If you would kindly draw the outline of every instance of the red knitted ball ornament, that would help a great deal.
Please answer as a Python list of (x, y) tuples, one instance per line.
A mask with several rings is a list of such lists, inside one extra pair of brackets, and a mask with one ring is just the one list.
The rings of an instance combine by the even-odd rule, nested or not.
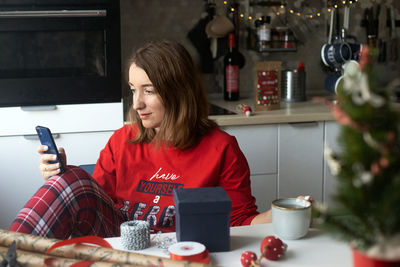
[(246, 251), (242, 253), (241, 258), (241, 262), (243, 266), (244, 267), (248, 267), (250, 266), (252, 261), (254, 261), (254, 263), (257, 259), (257, 254), (251, 251)]
[(261, 247), (260, 247), (262, 255), (266, 258), (270, 260), (277, 260), (283, 256), (287, 248), (287, 245), (280, 240), (279, 238), (272, 236), (266, 236), (261, 243)]

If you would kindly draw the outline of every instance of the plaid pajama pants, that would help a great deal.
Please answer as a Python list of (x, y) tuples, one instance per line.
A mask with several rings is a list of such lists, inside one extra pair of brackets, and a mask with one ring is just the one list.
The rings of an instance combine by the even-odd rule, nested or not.
[(75, 166), (69, 166), (64, 174), (51, 177), (33, 196), (19, 213), (9, 229), (11, 231), (19, 232), (59, 239), (65, 239), (78, 236), (93, 235), (104, 237), (120, 236), (120, 224), (125, 220), (123, 215), (115, 206), (112, 200), (87, 172)]

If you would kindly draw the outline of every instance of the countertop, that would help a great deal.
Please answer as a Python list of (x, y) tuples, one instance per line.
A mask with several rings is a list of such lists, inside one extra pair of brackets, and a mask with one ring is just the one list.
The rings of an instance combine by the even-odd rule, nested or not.
[[(214, 120), (221, 126), (244, 125), (266, 124), (285, 123), (307, 122), (322, 121), (329, 121), (334, 120), (329, 108), (324, 104), (315, 102), (311, 99), (303, 102), (281, 102), (280, 108), (275, 110), (263, 111), (254, 112), (254, 106), (253, 99), (247, 98), (249, 99), (242, 99), (238, 101), (231, 102), (215, 99), (210, 99), (210, 102), (215, 105), (219, 106), (237, 113), (237, 115), (226, 115), (210, 116), (210, 119)], [(245, 104), (251, 107), (254, 113), (249, 117), (247, 117), (239, 111), (235, 109), (238, 104)]]
[[(213, 115), (208, 118), (216, 121), (219, 126), (250, 125), (265, 124), (292, 123), (328, 121), (333, 121), (334, 119), (329, 108), (324, 104), (318, 101), (314, 101), (315, 97), (309, 97), (306, 101), (300, 102), (281, 102), (279, 109), (264, 111), (254, 111), (254, 102), (253, 98), (244, 98), (238, 101), (232, 101), (232, 102), (214, 98), (210, 98), (210, 103), (234, 112), (237, 113), (232, 115)], [(253, 111), (252, 115), (249, 118), (235, 108), (239, 104), (245, 104), (251, 107)], [(400, 111), (400, 103), (393, 103), (396, 110)], [(328, 100), (332, 100), (332, 97), (322, 96)], [(321, 99), (323, 97), (316, 97)], [(124, 123), (129, 123), (128, 121)]]
[[(264, 258), (261, 262), (261, 267), (297, 267), (301, 266), (314, 267), (338, 267), (348, 267), (352, 266), (352, 257), (351, 250), (347, 244), (336, 240), (321, 231), (315, 229), (311, 229), (306, 236), (297, 240), (283, 240), (288, 246), (287, 250), (284, 257), (278, 261), (271, 261)], [(260, 245), (263, 239), (269, 235), (274, 235), (273, 224), (261, 224), (248, 226), (230, 227), (230, 241), (231, 247), (229, 252), (218, 252), (210, 253), (210, 262), (213, 266), (230, 267), (242, 266), (240, 262), (241, 253), (245, 251), (254, 251), (259, 257), (260, 253)], [(168, 249), (161, 249), (160, 245), (170, 242), (170, 245), (176, 241), (175, 237), (176, 233), (165, 233), (158, 236), (152, 235), (150, 247), (144, 250), (136, 251), (138, 253), (163, 257), (169, 257)], [(120, 236), (106, 239), (114, 249), (125, 250), (122, 245)]]

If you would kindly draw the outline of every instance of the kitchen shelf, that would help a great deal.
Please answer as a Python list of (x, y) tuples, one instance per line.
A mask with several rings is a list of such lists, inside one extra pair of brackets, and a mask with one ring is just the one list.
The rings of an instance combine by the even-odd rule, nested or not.
[[(261, 53), (266, 52), (296, 52), (297, 50), (297, 41), (290, 41), (295, 44), (294, 45), (293, 47), (287, 48), (279, 47), (283, 45), (274, 45), (278, 47), (273, 47), (267, 48), (266, 48), (261, 51), (258, 50), (257, 46), (249, 46), (248, 49), (251, 50)], [(272, 43), (278, 43), (282, 44), (286, 42), (282, 41), (272, 41)]]
[(296, 52), (297, 50), (297, 48), (295, 47), (293, 48), (268, 48), (261, 51), (260, 51), (257, 49), (252, 49), (260, 53), (267, 52)]
[[(256, 34), (255, 30), (248, 27), (247, 30), (248, 34), (247, 39), (247, 48), (248, 50), (252, 50), (260, 53), (267, 52), (296, 52), (297, 48), (298, 40), (293, 36), (288, 40), (284, 40), (283, 38), (275, 39), (269, 42), (270, 46), (269, 48), (266, 48), (261, 51), (258, 50), (257, 42), (258, 42), (257, 34)], [(285, 48), (285, 46), (291, 46), (293, 47), (289, 47)]]

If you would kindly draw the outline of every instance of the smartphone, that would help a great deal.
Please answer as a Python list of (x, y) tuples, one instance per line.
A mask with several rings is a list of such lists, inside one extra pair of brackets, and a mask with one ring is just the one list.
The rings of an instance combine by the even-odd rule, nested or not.
[(44, 145), (48, 146), (48, 150), (44, 153), (49, 154), (56, 154), (58, 160), (54, 161), (50, 161), (48, 162), (52, 164), (55, 163), (60, 163), (60, 173), (64, 173), (65, 169), (59, 153), (55, 142), (51, 132), (49, 128), (41, 126), (36, 126), (36, 130), (40, 141), (42, 145)]

